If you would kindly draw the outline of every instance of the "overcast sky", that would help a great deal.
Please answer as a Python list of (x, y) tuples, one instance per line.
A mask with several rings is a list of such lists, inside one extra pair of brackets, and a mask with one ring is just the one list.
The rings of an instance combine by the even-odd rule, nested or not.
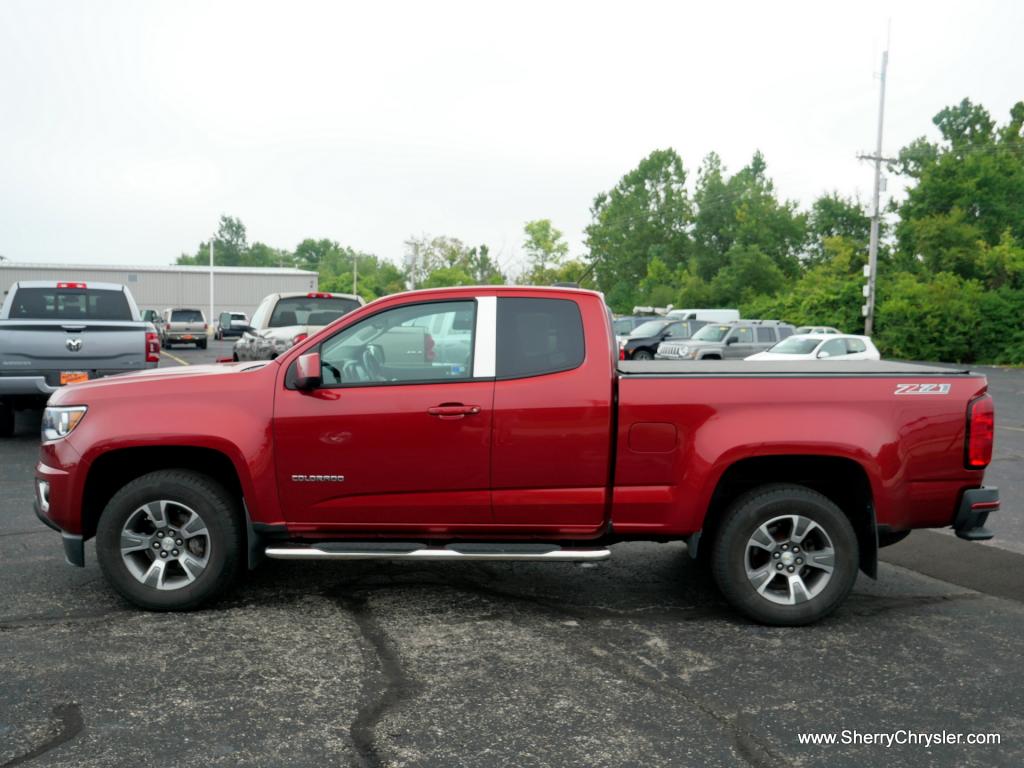
[(0, 0), (0, 254), (11, 260), (166, 264), (210, 235), (223, 212), (243, 219), (251, 239), (291, 249), (304, 237), (326, 237), (398, 261), (409, 235), (442, 234), (489, 245), (507, 265), (518, 259), (524, 221), (549, 217), (568, 237), (573, 255), (581, 255), (590, 204), (651, 150), (671, 146), (681, 154), (692, 179), (703, 155), (713, 150), (735, 171), (759, 148), (781, 193), (806, 205), (826, 189), (869, 198), (872, 170), (854, 155), (874, 147), (878, 68), (888, 19), (893, 20), (884, 149), (891, 153), (920, 134), (935, 135), (930, 117), (966, 96), (987, 106), (1000, 123), (1024, 92), (1024, 3), (1010, 2), (612, 3), (276, 2), (56, 2)]

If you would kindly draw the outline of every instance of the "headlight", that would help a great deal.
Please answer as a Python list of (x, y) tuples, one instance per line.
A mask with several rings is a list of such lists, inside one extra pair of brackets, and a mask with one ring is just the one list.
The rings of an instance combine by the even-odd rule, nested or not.
[(689, 357), (689, 348), (686, 346), (682, 346), (677, 349), (677, 354), (681, 357)]
[(41, 428), (41, 436), (43, 441), (51, 441), (64, 438), (74, 430), (83, 418), (87, 410), (87, 406), (71, 406), (67, 407), (48, 407), (44, 409)]

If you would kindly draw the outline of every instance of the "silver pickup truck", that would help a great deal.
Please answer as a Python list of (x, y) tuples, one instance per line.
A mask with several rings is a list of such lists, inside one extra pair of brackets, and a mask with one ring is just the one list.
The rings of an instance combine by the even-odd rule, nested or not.
[(13, 434), (15, 409), (42, 407), (52, 392), (64, 385), (119, 373), (157, 367), (159, 360), (159, 341), (154, 327), (142, 319), (132, 296), (123, 285), (107, 283), (24, 281), (13, 284), (0, 308), (0, 438)]

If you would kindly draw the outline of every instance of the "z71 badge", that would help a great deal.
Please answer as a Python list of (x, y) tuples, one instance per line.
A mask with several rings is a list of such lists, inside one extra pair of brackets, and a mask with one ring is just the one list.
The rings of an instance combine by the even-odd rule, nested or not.
[(897, 384), (895, 391), (895, 395), (944, 395), (949, 394), (951, 387), (950, 383), (910, 383), (906, 384)]

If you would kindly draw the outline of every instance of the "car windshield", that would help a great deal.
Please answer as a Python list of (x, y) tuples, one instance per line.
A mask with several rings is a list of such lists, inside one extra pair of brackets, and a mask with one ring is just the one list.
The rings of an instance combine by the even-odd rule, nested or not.
[(191, 309), (178, 309), (172, 310), (171, 317), (171, 322), (203, 322), (203, 318), (202, 314), (199, 310)]
[(622, 318), (613, 320), (613, 327), (616, 335), (626, 335), (630, 333), (633, 327), (633, 320), (630, 318)]
[(788, 354), (810, 354), (821, 343), (821, 339), (813, 338), (803, 338), (796, 336), (792, 336), (775, 345), (768, 350), (773, 353)]
[(731, 326), (727, 325), (706, 325), (697, 331), (691, 338), (695, 341), (702, 341), (717, 342), (722, 340), (730, 330)]
[(17, 288), (10, 311), (10, 319), (56, 319), (132, 321), (132, 314), (124, 292), (120, 290), (87, 289), (39, 288)]
[(636, 327), (629, 336), (640, 338), (654, 336), (660, 333), (666, 326), (669, 322), (662, 320), (655, 320), (653, 321), (647, 321)]
[(301, 325), (324, 326), (359, 307), (358, 302), (352, 299), (337, 297), (303, 297), (282, 298), (277, 304), (270, 319), (269, 327), (274, 328)]

